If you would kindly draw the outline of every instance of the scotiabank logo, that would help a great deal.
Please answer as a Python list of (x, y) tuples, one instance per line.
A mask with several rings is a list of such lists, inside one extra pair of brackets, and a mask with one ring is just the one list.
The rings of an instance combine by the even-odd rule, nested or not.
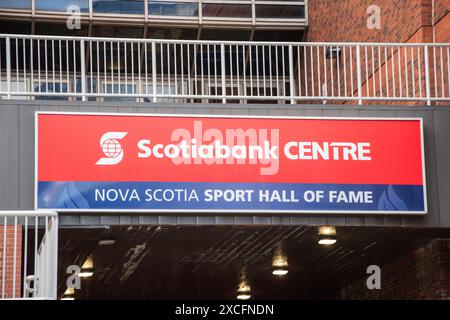
[(124, 138), (127, 134), (127, 132), (107, 132), (103, 134), (100, 140), (100, 145), (103, 152), (105, 156), (97, 161), (95, 165), (115, 165), (121, 162), (123, 158), (124, 153), (121, 145), (118, 140)]
[[(142, 159), (153, 158), (157, 160), (168, 159), (175, 165), (199, 165), (203, 164), (212, 165), (260, 165), (260, 175), (274, 175), (279, 172), (280, 158), (296, 161), (371, 161), (371, 144), (367, 142), (333, 141), (307, 141), (297, 140), (280, 142), (280, 129), (230, 128), (223, 130), (216, 128), (209, 128), (205, 130), (202, 120), (193, 121), (193, 128), (176, 128), (171, 132), (169, 143), (163, 143), (148, 136), (142, 136), (136, 140), (137, 151), (137, 158)], [(114, 165), (120, 163), (123, 157), (123, 150), (118, 140), (123, 138), (128, 132), (106, 132), (100, 140), (100, 145), (105, 156), (98, 161), (96, 165)]]

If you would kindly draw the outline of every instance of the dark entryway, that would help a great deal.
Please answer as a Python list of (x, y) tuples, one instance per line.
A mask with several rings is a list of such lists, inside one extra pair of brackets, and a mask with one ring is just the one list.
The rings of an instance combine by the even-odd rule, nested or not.
[[(244, 276), (251, 289), (251, 299), (301, 299), (350, 298), (415, 298), (413, 290), (409, 293), (397, 288), (408, 284), (418, 291), (435, 272), (440, 273), (439, 263), (447, 261), (447, 271), (439, 285), (443, 288), (450, 283), (449, 259), (443, 261), (442, 256), (450, 257), (450, 241), (445, 241), (435, 248), (436, 253), (427, 247), (439, 238), (450, 238), (450, 229), (431, 229), (376, 227), (336, 227), (337, 243), (327, 246), (318, 244), (318, 228), (309, 226), (151, 226), (136, 225), (98, 228), (61, 228), (59, 235), (59, 282), (58, 293), (61, 298), (66, 291), (67, 267), (71, 265), (83, 266), (87, 259), (92, 262), (93, 276), (81, 279), (81, 290), (75, 290), (74, 299), (236, 299), (238, 286)], [(365, 286), (366, 270), (369, 265), (379, 265), (382, 270), (382, 289), (370, 292)], [(283, 276), (273, 275), (274, 259), (277, 255), (286, 259), (288, 273)], [(421, 256), (417, 254), (421, 249), (427, 251)]]

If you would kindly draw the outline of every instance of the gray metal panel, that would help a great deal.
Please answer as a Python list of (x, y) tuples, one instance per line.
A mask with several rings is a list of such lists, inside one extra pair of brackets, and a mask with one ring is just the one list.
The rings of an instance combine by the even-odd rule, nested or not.
[(9, 152), (0, 152), (0, 209), (32, 209), (34, 200), (34, 110), (62, 111), (147, 113), (210, 114), (293, 116), (394, 117), (424, 117), (429, 214), (423, 216), (403, 216), (399, 217), (379, 216), (309, 215), (214, 215), (210, 214), (168, 215), (160, 216), (152, 214), (147, 215), (105, 214), (61, 214), (60, 222), (61, 226), (91, 226), (121, 224), (192, 224), (205, 225), (224, 224), (299, 225), (320, 225), (324, 224), (357, 226), (362, 225), (372, 226), (405, 225), (450, 227), (450, 149), (449, 145), (450, 135), (450, 107), (372, 106), (303, 105), (244, 105), (168, 104), (159, 103), (144, 105), (134, 105), (119, 103), (104, 103), (73, 101), (22, 101), (12, 102), (0, 101), (0, 150)]
[[(438, 147), (436, 150), (436, 161), (435, 166), (438, 173), (437, 190), (435, 195), (439, 200), (440, 221), (440, 225), (446, 226), (450, 226), (450, 138), (450, 111), (446, 110), (438, 112), (434, 112), (433, 117), (434, 124), (435, 142)], [(433, 164), (428, 163), (428, 167)], [(428, 192), (431, 194), (433, 190)]]
[(34, 161), (34, 157), (30, 157), (30, 148), (34, 151), (34, 143), (31, 147), (29, 141), (34, 141), (35, 137), (35, 133), (34, 126), (30, 128), (29, 123), (34, 123), (34, 113), (37, 109), (35, 106), (28, 105), (24, 106), (19, 106), (19, 120), (18, 124), (19, 136), (19, 156), (18, 160), (19, 166), (19, 209), (28, 209), (34, 207), (34, 188), (30, 188), (30, 176), (34, 177), (35, 170)]
[(0, 108), (0, 208), (6, 210), (17, 209), (19, 205), (19, 165), (18, 161), (19, 153), (19, 114), (17, 105), (9, 104), (10, 105), (5, 105)]

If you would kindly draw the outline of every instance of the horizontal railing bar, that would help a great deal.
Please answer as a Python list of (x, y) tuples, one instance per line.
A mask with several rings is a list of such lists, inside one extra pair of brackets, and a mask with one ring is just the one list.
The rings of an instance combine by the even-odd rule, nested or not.
[[(364, 101), (425, 101), (429, 100), (434, 101), (450, 101), (450, 97), (381, 97), (334, 96), (256, 96), (242, 96), (226, 95), (226, 100), (289, 100), (293, 98), (295, 100), (324, 100), (329, 101), (338, 100), (342, 101), (347, 100), (355, 101), (360, 99)], [(219, 100), (223, 99), (223, 95), (188, 95), (148, 94), (137, 94), (113, 93), (109, 94), (105, 93), (85, 93), (85, 97), (114, 98), (147, 98), (151, 99), (155, 96), (158, 98), (183, 99), (206, 99)], [(12, 92), (12, 96), (41, 96), (64, 97), (75, 97), (80, 98), (84, 95), (81, 93), (64, 93), (50, 92), (46, 93)], [(6, 92), (0, 92), (0, 95), (6, 95)], [(151, 101), (149, 102), (141, 102), (144, 103), (152, 103)], [(121, 101), (113, 101), (117, 103)]]
[(168, 39), (149, 39), (127, 38), (90, 37), (70, 36), (35, 35), (7, 34), (0, 34), (0, 38), (4, 38), (8, 37), (12, 38), (29, 39), (65, 40), (75, 40), (79, 41), (82, 40), (89, 42), (97, 41), (139, 43), (153, 43), (151, 42), (164, 43), (191, 44), (224, 44), (243, 45), (247, 46), (252, 45), (257, 45), (290, 46), (288, 45), (297, 46), (354, 46), (358, 45), (365, 46), (380, 46), (395, 47), (399, 46), (404, 47), (438, 47), (442, 46), (446, 47), (450, 47), (450, 43), (377, 43), (369, 42), (365, 43), (359, 42), (296, 42), (254, 41), (244, 41), (210, 40), (190, 40)]
[(25, 210), (19, 211), (21, 210), (4, 210), (0, 211), (0, 217), (58, 217), (58, 213), (56, 211), (52, 211), (40, 210), (39, 211)]

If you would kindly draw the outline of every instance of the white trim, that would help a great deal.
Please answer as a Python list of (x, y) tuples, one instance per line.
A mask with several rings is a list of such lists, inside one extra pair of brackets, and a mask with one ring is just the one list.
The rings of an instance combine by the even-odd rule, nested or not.
[[(261, 214), (270, 213), (295, 213), (312, 215), (323, 214), (350, 214), (354, 215), (369, 214), (377, 215), (390, 214), (401, 215), (399, 214), (412, 215), (423, 215), (428, 213), (426, 187), (426, 176), (424, 152), (423, 125), (423, 117), (383, 117), (379, 118), (373, 117), (329, 117), (307, 116), (264, 116), (242, 115), (213, 115), (191, 114), (126, 113), (82, 112), (41, 111), (35, 111), (35, 175), (34, 206), (35, 210), (54, 210), (58, 212), (122, 212), (163, 213), (228, 213), (257, 213)], [(358, 121), (362, 120), (371, 121), (419, 121), (421, 129), (422, 182), (423, 184), (423, 191), (424, 211), (377, 211), (373, 210), (369, 211), (359, 210), (259, 210), (221, 209), (140, 209), (71, 209), (47, 208), (38, 208), (38, 144), (38, 116), (41, 115), (73, 115), (135, 117), (161, 117), (184, 118), (221, 118), (230, 119), (234, 118), (243, 119), (288, 119), (331, 120), (353, 120)]]

